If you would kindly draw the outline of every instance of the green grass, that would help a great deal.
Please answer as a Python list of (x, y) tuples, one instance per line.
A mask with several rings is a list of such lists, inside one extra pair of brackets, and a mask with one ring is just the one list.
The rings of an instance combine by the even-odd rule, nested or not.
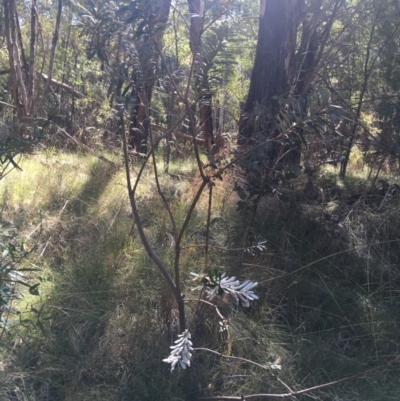
[[(260, 299), (249, 311), (218, 301), (219, 310), (229, 319), (229, 332), (218, 332), (218, 318), (213, 309), (204, 307), (191, 329), (195, 346), (205, 347), (249, 359), (264, 365), (281, 364), (282, 370), (262, 370), (247, 363), (227, 360), (204, 352), (196, 352), (188, 374), (172, 373), (163, 361), (177, 335), (178, 318), (174, 298), (141, 245), (132, 220), (123, 171), (111, 171), (109, 166), (89, 156), (53, 152), (27, 157), (22, 162), (23, 172), (14, 172), (2, 180), (0, 189), (1, 221), (10, 223), (17, 231), (16, 238), (26, 238), (28, 247), (37, 246), (21, 267), (39, 266), (41, 271), (30, 276), (32, 283), (40, 279), (40, 296), (26, 295), (17, 304), (23, 318), (33, 322), (18, 326), (3, 340), (9, 348), (2, 353), (0, 368), (0, 401), (81, 401), (184, 400), (203, 395), (236, 395), (287, 391), (282, 381), (294, 389), (301, 389), (344, 377), (384, 363), (397, 354), (400, 341), (399, 268), (400, 253), (399, 248), (400, 207), (395, 198), (379, 213), (374, 202), (354, 197), (367, 191), (370, 184), (364, 177), (349, 176), (344, 182), (327, 172), (309, 184), (300, 181), (283, 195), (281, 202), (265, 198), (260, 204), (253, 227), (248, 231), (248, 215), (238, 215), (230, 177), (216, 185), (211, 226), (210, 266), (260, 283), (257, 289)], [(138, 205), (144, 228), (152, 246), (172, 272), (174, 251), (171, 224), (157, 193), (151, 169), (146, 169), (138, 193)], [(399, 366), (395, 366), (362, 379), (313, 393), (316, 400), (400, 400)], [(203, 194), (193, 215), (183, 242), (181, 265), (188, 319), (193, 316), (198, 292), (193, 292), (189, 272), (202, 272), (208, 198)], [(194, 160), (183, 162), (172, 161), (169, 170), (180, 178), (160, 172), (160, 181), (177, 221), (181, 225), (198, 184)], [(268, 240), (266, 253), (254, 257), (242, 251), (244, 235), (253, 232)], [(40, 318), (44, 333), (39, 328), (33, 308), (42, 310)], [(133, 176), (139, 167), (133, 165)], [(305, 395), (298, 400), (311, 398)]]

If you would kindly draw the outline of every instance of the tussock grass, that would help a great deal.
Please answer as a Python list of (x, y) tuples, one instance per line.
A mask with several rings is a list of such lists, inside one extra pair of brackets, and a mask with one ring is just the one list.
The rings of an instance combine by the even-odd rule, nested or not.
[[(398, 353), (400, 312), (399, 303), (399, 246), (400, 208), (394, 199), (382, 212), (359, 196), (369, 188), (369, 183), (361, 177), (340, 181), (328, 173), (310, 182), (300, 182), (279, 201), (267, 199), (261, 203), (252, 227), (248, 227), (249, 216), (236, 214), (236, 200), (229, 177), (215, 186), (210, 239), (209, 266), (239, 277), (258, 281), (260, 301), (247, 311), (220, 300), (217, 307), (229, 321), (229, 331), (218, 332), (218, 318), (213, 309), (203, 305), (191, 329), (196, 347), (207, 347), (224, 353), (249, 359), (266, 366), (281, 364), (282, 370), (262, 370), (246, 362), (229, 360), (204, 352), (196, 352), (188, 374), (170, 374), (168, 365), (162, 362), (176, 337), (178, 317), (173, 297), (139, 242), (132, 219), (122, 171), (110, 171), (108, 166), (91, 157), (49, 152), (24, 159), (22, 173), (14, 172), (4, 179), (0, 189), (1, 219), (13, 222), (20, 234), (40, 244), (27, 262), (40, 266), (41, 297), (27, 296), (19, 302), (25, 318), (37, 318), (30, 308), (42, 309), (41, 320), (45, 335), (35, 326), (17, 327), (8, 344), (12, 350), (3, 353), (0, 368), (0, 398), (8, 401), (183, 400), (209, 394), (238, 395), (265, 392), (286, 392), (285, 383), (296, 390), (343, 377), (383, 363)], [(174, 257), (171, 224), (156, 191), (151, 169), (147, 169), (138, 191), (140, 215), (151, 244), (172, 271)], [(188, 320), (195, 313), (197, 293), (191, 291), (190, 271), (202, 272), (208, 200), (206, 192), (200, 200), (184, 238), (181, 261)], [(395, 366), (367, 378), (312, 394), (318, 400), (399, 400), (399, 368)], [(172, 162), (167, 175), (159, 164), (160, 179), (178, 224), (182, 222), (198, 183), (194, 160), (184, 162)], [(254, 233), (267, 239), (267, 251), (254, 257), (243, 251), (244, 241)]]
[[(400, 299), (398, 295), (400, 273), (398, 264), (400, 253), (399, 241), (400, 203), (394, 198), (383, 211), (377, 209), (383, 197), (376, 194), (378, 200), (370, 201), (368, 192), (371, 183), (362, 178), (349, 176), (344, 182), (326, 172), (319, 178), (313, 178), (312, 186), (301, 184), (286, 193), (283, 200), (278, 203), (267, 200), (259, 207), (256, 231), (269, 241), (269, 255), (260, 258), (248, 267), (250, 275), (261, 270), (259, 279), (268, 289), (269, 303), (280, 305), (282, 321), (290, 326), (292, 349), (296, 350), (297, 378), (304, 377), (302, 387), (309, 387), (361, 371), (369, 367), (383, 364), (393, 356), (398, 354)], [(362, 380), (316, 394), (317, 399), (382, 400), (399, 398), (399, 366)], [(271, 273), (272, 277), (262, 279), (266, 271)]]

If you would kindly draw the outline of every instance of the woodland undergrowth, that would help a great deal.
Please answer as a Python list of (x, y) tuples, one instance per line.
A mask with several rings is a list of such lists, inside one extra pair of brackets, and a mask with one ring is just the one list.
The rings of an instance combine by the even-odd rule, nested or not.
[[(0, 191), (1, 227), (13, 227), (14, 238), (24, 238), (27, 247), (34, 248), (22, 266), (37, 266), (41, 271), (29, 273), (28, 279), (40, 281), (39, 296), (25, 294), (16, 303), (22, 322), (1, 335), (0, 399), (10, 401), (83, 401), (182, 400), (208, 396), (287, 392), (287, 387), (298, 390), (345, 377), (384, 363), (399, 352), (400, 290), (400, 202), (394, 195), (383, 208), (379, 189), (369, 194), (370, 182), (360, 174), (349, 175), (343, 182), (334, 172), (322, 171), (311, 177), (301, 176), (278, 197), (265, 198), (259, 203), (253, 225), (249, 227), (252, 211), (238, 213), (233, 178), (228, 176), (216, 186), (211, 222), (209, 266), (240, 278), (250, 278), (260, 284), (256, 290), (259, 299), (248, 310), (222, 299), (216, 305), (230, 321), (228, 330), (218, 330), (218, 320), (213, 309), (204, 304), (192, 332), (196, 347), (213, 349), (226, 355), (242, 357), (265, 366), (264, 370), (243, 361), (222, 359), (216, 354), (197, 352), (187, 373), (173, 373), (162, 360), (178, 334), (178, 316), (173, 296), (141, 245), (133, 223), (122, 171), (110, 171), (109, 165), (89, 156), (48, 151), (25, 158), (21, 164), (23, 172), (14, 171), (2, 180)], [(311, 397), (317, 400), (396, 400), (400, 398), (400, 366), (395, 366), (348, 383), (297, 397), (300, 401)], [(141, 181), (137, 199), (144, 229), (153, 247), (173, 270), (173, 241), (170, 224), (155, 193), (155, 183), (149, 178)], [(196, 208), (182, 244), (182, 278), (188, 317), (197, 305), (190, 272), (201, 272), (206, 229), (207, 199), (205, 195)], [(197, 183), (195, 161), (171, 162), (168, 174), (161, 174), (160, 180), (178, 222), (183, 219)]]

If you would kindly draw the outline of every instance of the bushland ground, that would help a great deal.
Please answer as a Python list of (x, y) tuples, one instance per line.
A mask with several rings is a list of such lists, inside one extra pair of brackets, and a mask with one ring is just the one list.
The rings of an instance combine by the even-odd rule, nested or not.
[[(0, 399), (6, 401), (82, 401), (183, 400), (208, 395), (233, 395), (288, 392), (285, 385), (297, 390), (339, 379), (386, 363), (399, 354), (400, 334), (400, 206), (398, 194), (391, 195), (382, 206), (384, 181), (394, 179), (388, 176), (370, 193), (371, 183), (364, 172), (355, 168), (341, 181), (335, 171), (322, 170), (311, 177), (302, 177), (294, 181), (279, 198), (267, 197), (260, 202), (252, 227), (250, 212), (237, 213), (237, 194), (233, 191), (234, 177), (227, 177), (217, 185), (212, 213), (210, 266), (231, 275), (260, 282), (256, 289), (260, 299), (247, 310), (220, 299), (218, 306), (229, 319), (229, 330), (220, 332), (215, 312), (205, 306), (193, 334), (195, 346), (249, 359), (270, 368), (264, 370), (243, 361), (228, 360), (206, 352), (196, 352), (189, 373), (172, 372), (164, 361), (178, 331), (177, 312), (173, 297), (141, 245), (131, 214), (123, 173), (91, 156), (49, 150), (24, 158), (21, 163), (22, 171), (15, 170), (0, 182), (0, 212), (2, 243), (25, 241), (25, 247), (31, 251), (20, 267), (40, 269), (25, 275), (32, 282), (40, 282), (39, 295), (31, 295), (21, 287), (21, 296), (13, 305), (19, 312), (19, 318), (10, 319), (10, 331), (1, 331)], [(400, 365), (394, 365), (356, 380), (303, 395), (296, 399), (363, 401), (400, 400)], [(173, 244), (168, 220), (149, 170), (139, 189), (139, 207), (146, 233), (152, 245), (172, 269)], [(189, 318), (196, 304), (189, 272), (201, 272), (208, 200), (204, 197), (196, 209), (183, 243), (182, 271)], [(197, 182), (194, 160), (171, 163), (170, 173), (179, 172), (179, 176), (162, 174), (160, 180), (179, 222), (183, 217)], [(257, 243), (266, 246), (257, 253)]]

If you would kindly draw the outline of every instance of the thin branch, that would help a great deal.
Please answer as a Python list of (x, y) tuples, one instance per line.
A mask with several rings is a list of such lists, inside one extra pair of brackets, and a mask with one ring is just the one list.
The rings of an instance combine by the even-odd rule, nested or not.
[[(136, 178), (135, 183), (133, 187), (133, 192), (135, 195), (141, 177), (149, 159), (151, 155), (151, 148), (150, 151), (146, 156), (145, 160), (144, 160)], [(176, 123), (175, 123), (173, 127), (165, 132), (162, 136), (155, 140), (154, 145), (155, 149), (161, 141), (163, 139), (168, 138), (168, 135), (184, 120), (185, 116), (184, 114)]]
[[(385, 364), (364, 371), (338, 380), (326, 383), (305, 389), (297, 391), (292, 391), (288, 393), (278, 394), (254, 394), (241, 397), (218, 396), (214, 397), (200, 397), (199, 400), (208, 401), (214, 401), (221, 400), (219, 401), (229, 400), (253, 400), (265, 398), (274, 398), (283, 399), (312, 392), (317, 391), (343, 383), (355, 380), (388, 368), (393, 365), (400, 362), (400, 355), (396, 356), (396, 357)], [(203, 350), (212, 352), (224, 357), (233, 358), (207, 349), (200, 348), (196, 348), (193, 350)]]
[(185, 298), (185, 302), (192, 301), (204, 303), (214, 308), (215, 309), (217, 314), (222, 320), (225, 319), (224, 317), (219, 310), (219, 308), (215, 304), (200, 298), (202, 294), (202, 292), (201, 291), (199, 298), (193, 299), (189, 298)]
[(15, 18), (17, 32), (18, 42), (18, 43), (20, 50), (21, 57), (23, 69), (26, 77), (28, 74), (28, 69), (29, 69), (27, 61), (25, 54), (24, 44), (22, 38), (21, 30), (20, 25), (20, 19), (17, 12), (16, 8), (16, 4), (14, 2), (16, 19)]
[(177, 292), (177, 289), (175, 284), (167, 269), (156, 253), (153, 251), (145, 234), (138, 211), (134, 192), (132, 188), (131, 182), (129, 165), (128, 148), (126, 135), (125, 128), (125, 123), (123, 115), (123, 110), (120, 110), (120, 126), (123, 142), (123, 150), (125, 166), (126, 177), (129, 197), (131, 205), (132, 213), (133, 213), (138, 230), (141, 241), (147, 253), (156, 265), (160, 271), (165, 280), (170, 287), (175, 297), (178, 304), (182, 299), (181, 294)]
[(9, 5), (12, 16), (11, 21), (11, 25), (14, 44), (15, 59), (16, 63), (15, 67), (16, 73), (18, 77), (21, 94), (21, 100), (23, 104), (24, 108), (24, 113), (26, 113), (27, 99), (27, 95), (22, 72), (21, 59), (25, 59), (23, 47), (20, 50), (18, 43), (16, 35), (18, 36), (19, 24), (19, 17), (17, 8), (15, 0), (9, 0)]
[[(169, 204), (162, 190), (160, 185), (157, 167), (153, 135), (152, 128), (149, 124), (149, 133), (151, 148), (151, 154), (153, 161), (153, 167), (155, 180), (158, 193), (162, 200), (165, 208), (169, 216), (172, 225), (174, 236), (175, 241), (177, 237), (177, 230), (176, 223)], [(146, 112), (146, 116), (150, 116), (148, 103), (147, 98), (141, 100), (144, 105)], [(179, 281), (175, 280), (175, 284), (177, 287), (177, 289), (180, 293), (180, 286)], [(145, 97), (145, 94), (142, 95)], [(142, 101), (145, 100), (145, 102)]]
[(36, 6), (36, 0), (31, 0), (31, 22), (30, 45), (29, 63), (28, 72), (28, 80), (27, 97), (28, 103), (27, 107), (30, 113), (33, 111), (33, 98), (35, 90), (35, 73), (36, 51), (36, 13), (37, 15)]
[(191, 141), (196, 141), (197, 143), (204, 144), (205, 142), (205, 140), (201, 138), (194, 138), (190, 135), (184, 134), (180, 132), (168, 130), (167, 128), (154, 124), (150, 124), (151, 128), (164, 132), (170, 131), (169, 133), (177, 137), (178, 138)]
[(270, 367), (262, 365), (255, 362), (251, 360), (244, 358), (227, 355), (218, 352), (207, 348), (194, 348), (194, 351), (205, 351), (219, 356), (223, 358), (235, 360), (248, 363), (258, 367), (264, 370), (270, 371)]
[(259, 280), (259, 284), (265, 283), (274, 280), (293, 275), (318, 263), (322, 261), (327, 260), (336, 256), (350, 252), (356, 249), (369, 247), (373, 244), (374, 245), (394, 243), (400, 243), (400, 239), (395, 239), (393, 240), (383, 241), (379, 241), (366, 244), (362, 245), (357, 245), (352, 248), (340, 251), (320, 258), (291, 272), (282, 274), (273, 278), (268, 279), (260, 281)]
[[(60, 82), (52, 78), (50, 82), (51, 82), (51, 85), (57, 86), (78, 97), (78, 98), (82, 98), (86, 97), (85, 95), (72, 87), (66, 84), (67, 83)], [(192, 137), (188, 135), (174, 131), (173, 134), (180, 138), (185, 139), (192, 140)], [(11, 71), (9, 68), (7, 69), (0, 70), (0, 75), (3, 75), (11, 73)], [(48, 76), (45, 74), (38, 71), (35, 71), (46, 81), (48, 80)], [(165, 130), (165, 128), (158, 126), (153, 126), (156, 128), (161, 130)], [(200, 143), (204, 143), (204, 140), (197, 138), (196, 140)]]
[[(43, 121), (52, 125), (60, 132), (64, 134), (68, 138), (78, 146), (85, 150), (89, 153), (95, 156), (101, 160), (107, 163), (113, 167), (117, 169), (122, 168), (114, 162), (99, 154), (92, 149), (88, 146), (84, 144), (77, 139), (72, 136), (65, 130), (52, 121), (44, 118), (38, 117), (37, 117), (33, 120), (38, 120)], [(28, 117), (29, 120), (32, 117)]]
[(209, 249), (210, 229), (211, 214), (212, 202), (212, 197), (213, 183), (209, 181), (209, 197), (207, 215), (207, 222), (206, 231), (205, 246), (204, 267), (205, 274), (208, 270), (208, 263)]
[[(36, 16), (38, 27), (38, 36), (40, 39), (42, 50), (42, 61), (40, 69), (40, 75), (43, 75), (46, 59), (46, 51), (45, 46), (43, 33), (43, 29), (41, 24), (39, 15), (36, 9)], [(37, 99), (39, 98), (39, 87), (38, 85), (35, 92), (32, 96)]]
[(180, 244), (182, 240), (183, 235), (185, 231), (193, 213), (195, 207), (204, 189), (208, 182), (206, 179), (204, 182), (203, 180), (191, 204), (186, 216), (180, 232), (179, 233), (176, 243), (176, 248), (177, 246), (180, 250)]
[[(3, 2), (5, 17), (4, 21), (5, 23), (5, 34), (7, 42), (8, 55), (10, 67), (9, 71), (11, 76), (12, 88), (12, 92), (13, 98), (18, 115), (18, 119), (22, 121), (25, 115), (25, 109), (24, 105), (23, 100), (20, 99), (19, 91), (20, 85), (19, 78), (17, 72), (17, 65), (19, 61), (14, 51), (15, 43), (15, 31), (13, 22), (14, 20), (14, 16), (10, 2), (7, 0)], [(23, 85), (23, 81), (21, 84)]]
[[(50, 80), (50, 84), (61, 88), (65, 90), (70, 93), (79, 98), (83, 98), (86, 97), (86, 96), (72, 87), (62, 82), (56, 81), (55, 79), (51, 78)], [(48, 81), (49, 79), (48, 75), (39, 72), (39, 73), (44, 80)]]
[(202, 166), (196, 139), (195, 130), (192, 113), (189, 103), (188, 99), (189, 89), (192, 77), (193, 70), (196, 59), (195, 55), (192, 56), (191, 71), (189, 75), (187, 88), (184, 96), (179, 89), (171, 73), (159, 46), (158, 42), (154, 38), (155, 43), (155, 47), (165, 67), (168, 76), (175, 90), (185, 106), (186, 113), (188, 117), (189, 121), (189, 130), (193, 139), (195, 155), (198, 167), (201, 177), (205, 180), (206, 178)]
[(0, 104), (10, 107), (16, 109), (16, 107), (15, 106), (5, 102), (1, 101), (0, 100)]
[[(229, 248), (210, 245), (209, 244), (209, 249), (217, 249), (219, 250), (232, 252), (233, 251), (240, 252), (252, 249), (256, 249), (260, 245), (266, 244), (267, 242), (268, 241), (263, 241), (256, 245), (252, 246), (236, 248)], [(206, 244), (196, 244), (192, 245), (182, 246), (181, 249), (192, 248), (204, 248)], [(267, 255), (267, 252), (262, 254)]]
[(52, 46), (51, 50), (48, 71), (48, 75), (47, 73), (48, 78), (46, 82), (42, 96), (37, 105), (36, 110), (39, 113), (45, 103), (50, 86), (53, 72), (54, 68), (54, 64), (56, 48), (59, 36), (59, 33), (62, 13), (63, 5), (63, 0), (58, 0), (58, 5), (56, 21), (55, 28), (52, 41)]

